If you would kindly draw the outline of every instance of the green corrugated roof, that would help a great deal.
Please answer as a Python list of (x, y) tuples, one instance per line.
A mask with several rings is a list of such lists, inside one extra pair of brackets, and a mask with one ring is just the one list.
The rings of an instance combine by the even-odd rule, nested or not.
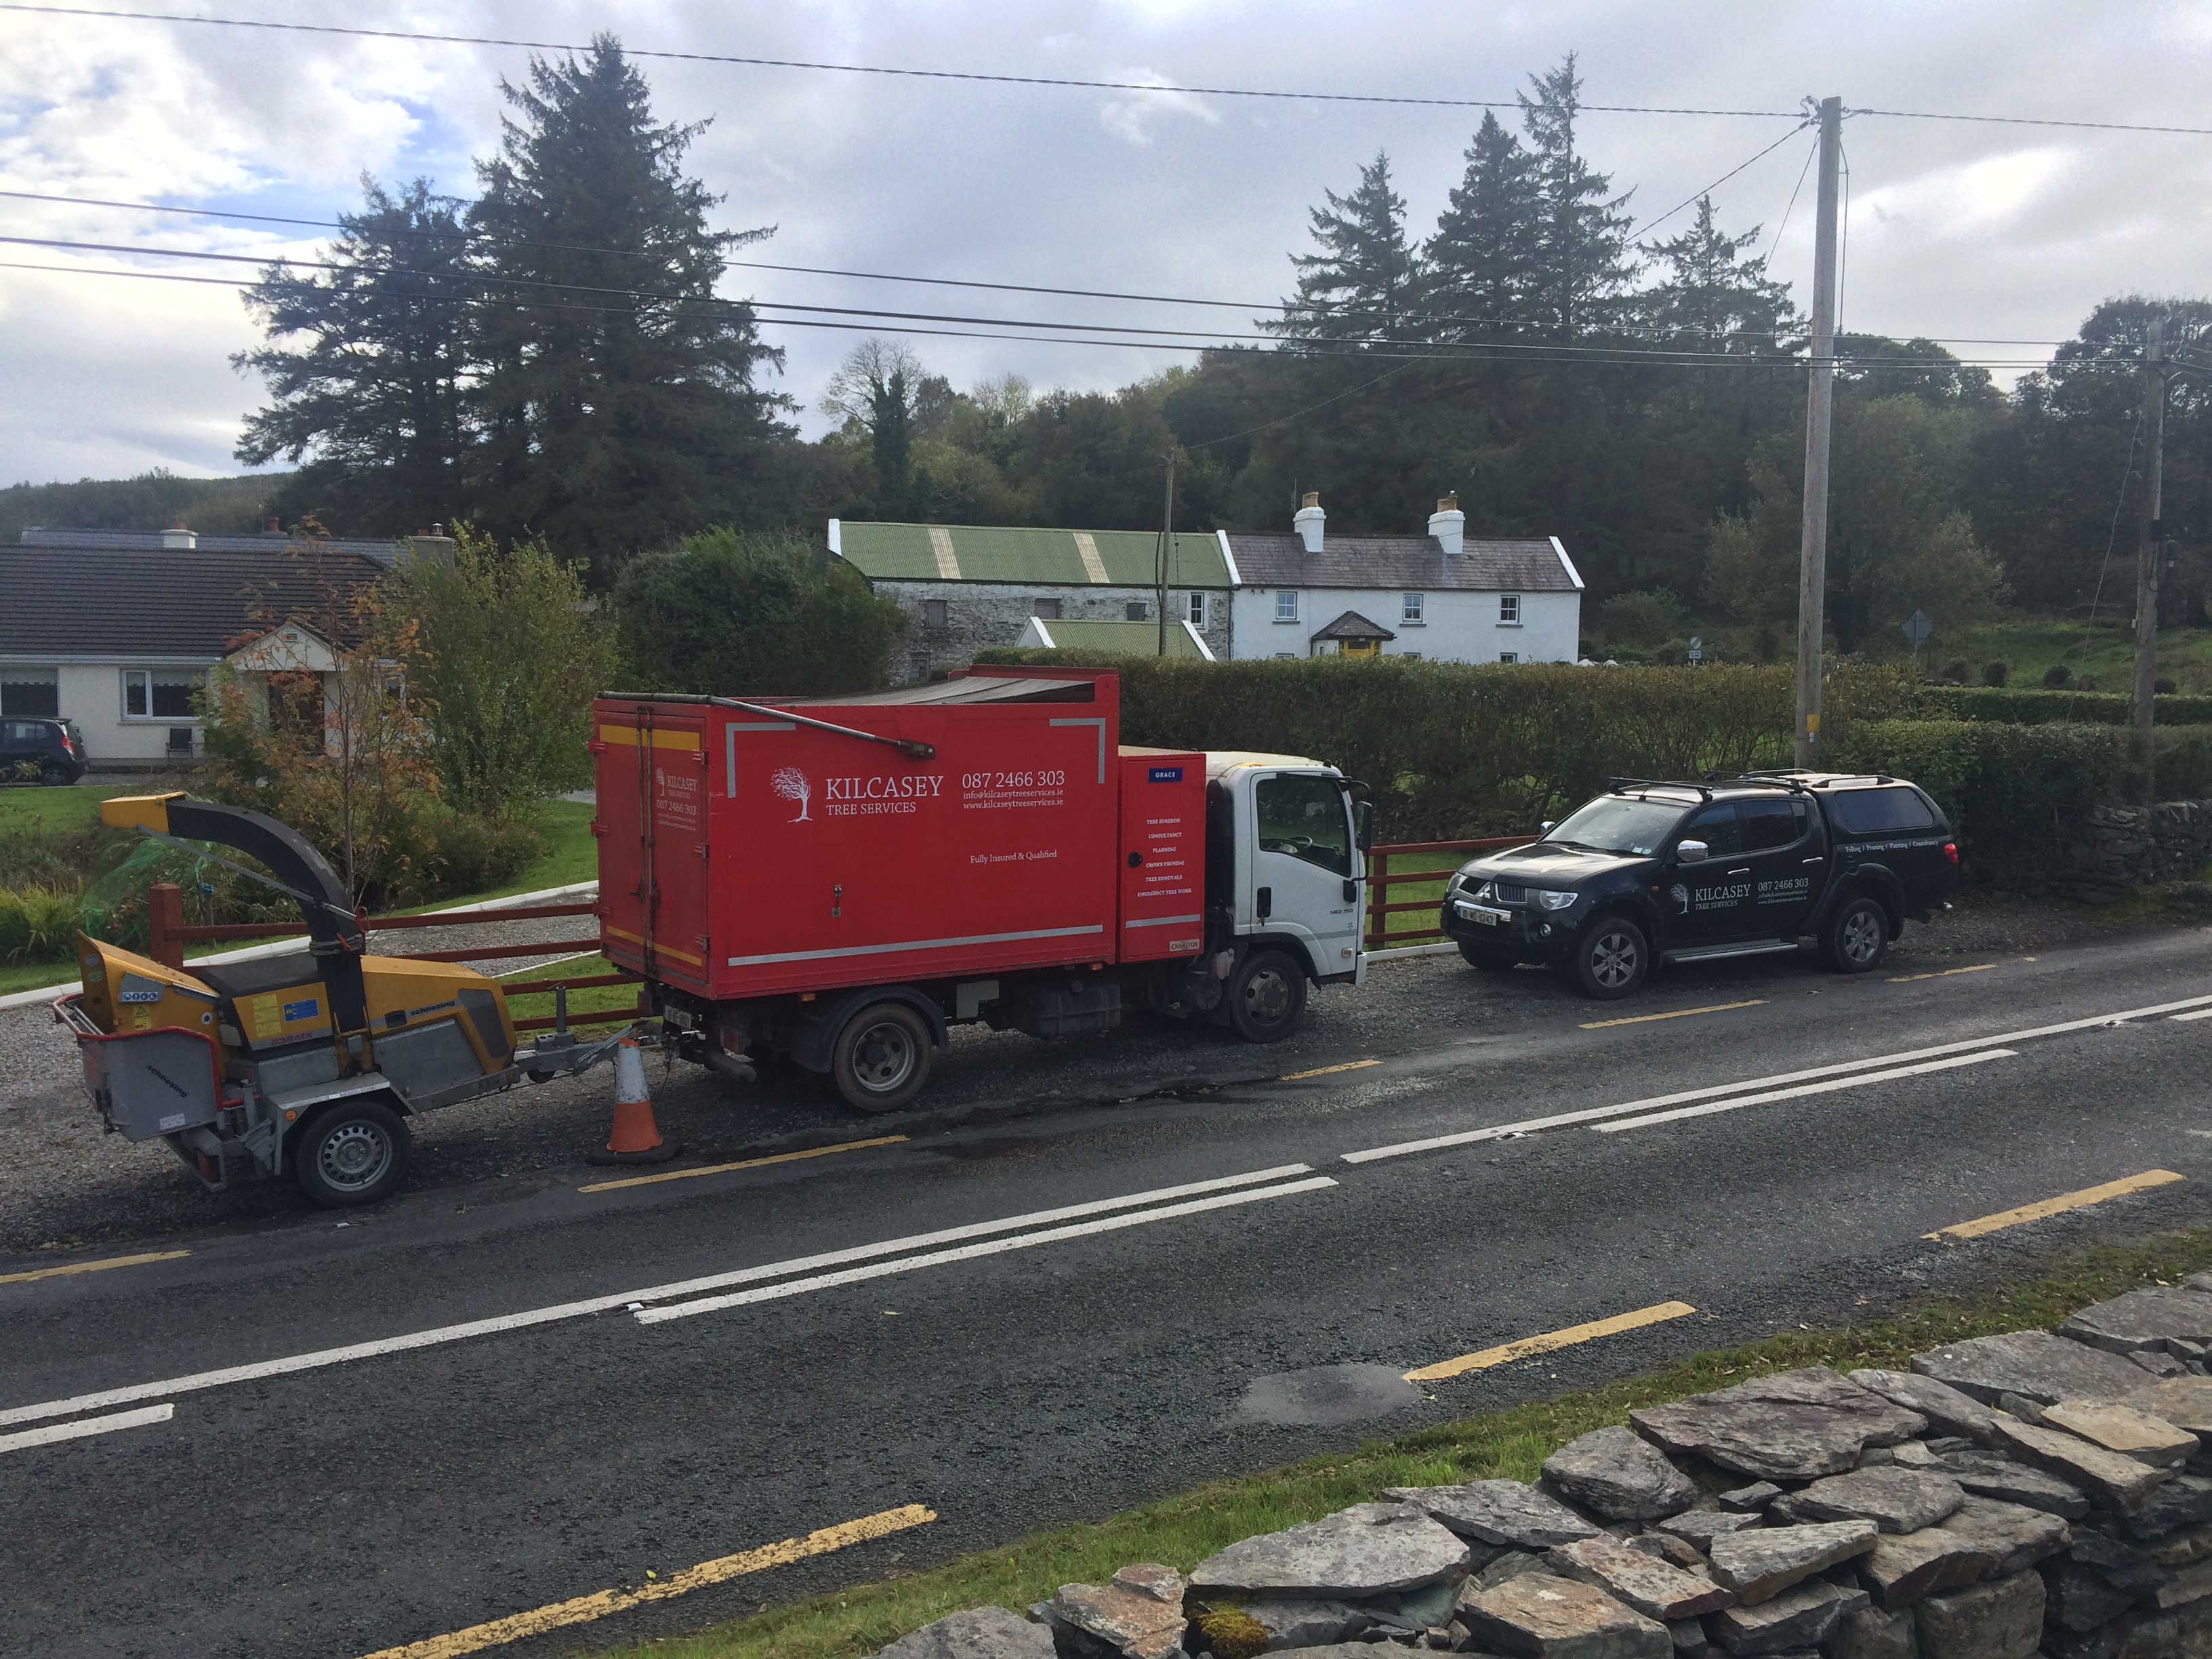
[[(951, 526), (844, 520), (840, 525), (840, 551), (861, 574), (872, 579), (1150, 587), (1155, 584), (1158, 536), (1155, 532), (1095, 531), (999, 526)], [(1226, 590), (1231, 585), (1218, 541), (1212, 533), (1179, 532), (1175, 536), (1168, 580), (1175, 587)]]
[[(1110, 653), (1148, 657), (1158, 654), (1159, 631), (1157, 621), (1059, 619), (1043, 619), (1041, 625), (1048, 631), (1055, 648)], [(1203, 655), (1182, 623), (1170, 619), (1167, 631), (1167, 657), (1200, 659)]]

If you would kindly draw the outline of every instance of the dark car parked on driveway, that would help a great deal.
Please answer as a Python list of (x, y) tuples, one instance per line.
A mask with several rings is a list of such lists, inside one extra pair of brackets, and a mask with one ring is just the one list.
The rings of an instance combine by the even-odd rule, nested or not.
[(1939, 806), (1914, 784), (1892, 777), (1776, 771), (1702, 783), (1620, 781), (1531, 843), (1469, 861), (1449, 881), (1440, 923), (1473, 966), (1501, 970), (1527, 961), (1565, 968), (1590, 997), (1624, 998), (1639, 988), (1655, 962), (1683, 963), (1796, 951), (1802, 937), (1812, 936), (1829, 967), (1850, 974), (1877, 968), (1908, 918), (1924, 921), (1958, 885), (1957, 842)]
[(40, 782), (52, 785), (74, 784), (88, 769), (83, 741), (72, 723), (61, 718), (0, 717), (0, 782)]

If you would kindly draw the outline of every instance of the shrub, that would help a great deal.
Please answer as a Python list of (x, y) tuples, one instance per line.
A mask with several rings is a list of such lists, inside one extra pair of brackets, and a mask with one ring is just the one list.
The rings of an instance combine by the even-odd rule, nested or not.
[[(1918, 700), (1923, 712), (1933, 717), (2017, 724), (2036, 724), (2056, 721), (2125, 726), (2132, 721), (2132, 698), (2125, 694), (2097, 692), (2093, 678), (2084, 676), (2064, 690), (2023, 690), (1936, 686), (1923, 688)], [(2154, 723), (2160, 725), (2195, 725), (2212, 723), (2212, 697), (2172, 696), (2158, 698), (2154, 704)]]
[(73, 889), (34, 886), (0, 890), (0, 963), (68, 959), (73, 953), (74, 937), (78, 926), (81, 895)]
[(534, 862), (540, 850), (539, 836), (522, 823), (458, 814), (431, 828), (420, 889), (405, 896), (416, 902), (481, 892), (510, 884)]
[(1954, 684), (1964, 685), (1970, 677), (1969, 665), (1963, 659), (1955, 659), (1945, 665), (1940, 678)]
[(2069, 666), (2063, 663), (2055, 663), (2046, 669), (2042, 677), (2042, 685), (2047, 689), (2057, 690), (2066, 688), (2074, 678)]
[(2002, 688), (2007, 683), (2009, 670), (2007, 664), (2000, 660), (1984, 664), (1981, 672), (1982, 683), (1986, 686), (1993, 688)]
[(1653, 647), (1679, 635), (1686, 639), (1690, 619), (1686, 605), (1672, 589), (1618, 592), (1600, 605), (1601, 632), (1606, 639), (1644, 647)]
[(2165, 677), (2158, 677), (2154, 679), (2153, 688), (2154, 695), (2171, 695), (2178, 693), (2179, 688), (2177, 684), (2173, 679)]
[(2099, 681), (2095, 676), (2085, 674), (2075, 678), (2072, 683), (2073, 689), (2084, 692), (2094, 692), (2098, 690)]

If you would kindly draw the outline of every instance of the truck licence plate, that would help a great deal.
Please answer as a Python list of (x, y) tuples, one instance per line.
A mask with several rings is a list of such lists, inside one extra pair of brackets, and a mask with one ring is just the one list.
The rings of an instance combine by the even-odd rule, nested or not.
[(1460, 901), (1456, 907), (1459, 914), (1462, 918), (1486, 926), (1503, 926), (1510, 921), (1510, 913)]

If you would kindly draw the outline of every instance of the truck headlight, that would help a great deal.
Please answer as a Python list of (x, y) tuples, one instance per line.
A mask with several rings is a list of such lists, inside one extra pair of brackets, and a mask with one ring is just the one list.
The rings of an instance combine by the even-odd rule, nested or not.
[(1544, 890), (1535, 890), (1533, 896), (1543, 909), (1550, 911), (1560, 911), (1570, 908), (1577, 902), (1580, 896), (1577, 892)]

